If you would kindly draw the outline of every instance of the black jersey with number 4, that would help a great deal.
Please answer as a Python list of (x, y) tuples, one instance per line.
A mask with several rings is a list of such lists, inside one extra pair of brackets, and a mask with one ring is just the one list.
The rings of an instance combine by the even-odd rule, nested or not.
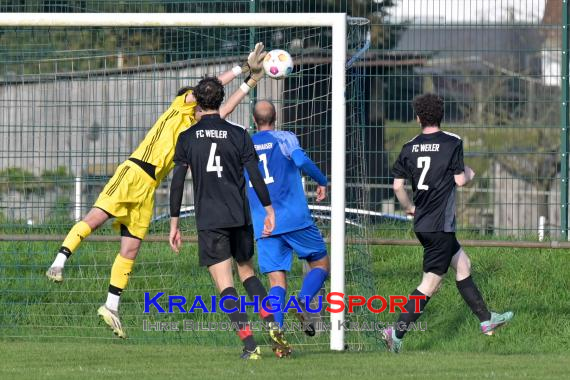
[(251, 224), (251, 218), (246, 195), (244, 172), (243, 168), (246, 163), (253, 161), (256, 165), (259, 160), (253, 145), (251, 138), (245, 129), (228, 122), (220, 118), (219, 114), (203, 115), (201, 120), (193, 126), (180, 134), (176, 147), (174, 162), (178, 165), (188, 165), (192, 173), (197, 230), (206, 230), (235, 227)]
[(455, 193), (456, 187), (454, 175), (464, 172), (463, 153), (463, 144), (461, 138), (454, 134), (442, 131), (429, 134), (420, 134), (404, 145), (396, 162), (393, 167), (393, 178), (407, 179), (412, 181), (413, 199), (415, 205), (414, 230), (418, 232), (455, 232)]

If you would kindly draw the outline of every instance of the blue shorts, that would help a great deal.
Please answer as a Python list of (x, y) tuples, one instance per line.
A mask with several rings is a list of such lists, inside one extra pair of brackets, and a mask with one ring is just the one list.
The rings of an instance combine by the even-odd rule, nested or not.
[(294, 250), (299, 258), (311, 262), (319, 260), (327, 255), (326, 245), (322, 236), (315, 224), (303, 229), (258, 239), (257, 241), (258, 255), (258, 261), (261, 273), (267, 273), (277, 271), (290, 271), (292, 264), (292, 253)]

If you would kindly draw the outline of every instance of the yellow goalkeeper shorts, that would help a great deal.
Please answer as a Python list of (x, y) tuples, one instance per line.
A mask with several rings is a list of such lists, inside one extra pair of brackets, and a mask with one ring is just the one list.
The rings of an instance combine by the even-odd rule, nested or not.
[(156, 181), (149, 176), (140, 166), (133, 162), (125, 161), (117, 169), (113, 176), (106, 185), (93, 206), (103, 210), (116, 218), (112, 226), (119, 231), (122, 224), (127, 228), (130, 234), (140, 239), (144, 239), (150, 224), (153, 211), (155, 190), (157, 186)]

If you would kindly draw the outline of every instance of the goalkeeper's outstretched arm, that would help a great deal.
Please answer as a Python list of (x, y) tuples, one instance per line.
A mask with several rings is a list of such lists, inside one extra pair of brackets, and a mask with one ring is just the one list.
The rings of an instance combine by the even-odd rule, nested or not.
[[(236, 90), (220, 108), (220, 116), (225, 119), (241, 102), (252, 88), (254, 88), (264, 75), (262, 64), (266, 54), (263, 43), (258, 42), (250, 53), (246, 62), (241, 66), (235, 66), (232, 69), (221, 74), (217, 77), (224, 86), (232, 81), (243, 73), (248, 73), (248, 76), (238, 90)], [(189, 103), (195, 101), (194, 94), (190, 93), (185, 97), (185, 102)]]
[[(253, 51), (249, 54), (247, 62), (244, 64), (243, 68), (235, 67), (236, 72), (240, 69), (244, 69), (249, 71), (249, 75), (239, 89), (234, 92), (230, 97), (220, 108), (220, 117), (225, 118), (236, 108), (249, 92), (253, 88), (254, 88), (264, 75), (263, 66), (263, 60), (266, 54), (262, 43), (257, 43)], [(222, 79), (219, 78), (223, 82)]]
[(224, 86), (243, 73), (247, 73), (250, 74), (250, 78), (252, 73), (257, 71), (262, 68), (262, 63), (265, 56), (264, 47), (263, 43), (257, 42), (253, 50), (250, 52), (246, 61), (242, 66), (235, 66), (230, 70), (219, 75), (218, 78)]
[(232, 69), (222, 73), (217, 77), (224, 86), (228, 84), (236, 78), (241, 75), (244, 70), (243, 71), (243, 66), (236, 66), (232, 68)]
[[(241, 74), (243, 70), (241, 66), (236, 66), (231, 69), (218, 75), (217, 77), (224, 86), (228, 84), (236, 78)], [(185, 99), (185, 103), (191, 103), (196, 101), (196, 100), (192, 92), (191, 92), (186, 95)], [(186, 89), (191, 89), (191, 86), (183, 88)]]

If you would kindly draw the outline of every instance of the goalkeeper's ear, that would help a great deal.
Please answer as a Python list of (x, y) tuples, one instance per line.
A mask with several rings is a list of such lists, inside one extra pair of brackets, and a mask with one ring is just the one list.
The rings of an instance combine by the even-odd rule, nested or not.
[(196, 98), (194, 97), (193, 92), (189, 92), (185, 97), (184, 101), (186, 102), (184, 103), (189, 103), (196, 102)]

